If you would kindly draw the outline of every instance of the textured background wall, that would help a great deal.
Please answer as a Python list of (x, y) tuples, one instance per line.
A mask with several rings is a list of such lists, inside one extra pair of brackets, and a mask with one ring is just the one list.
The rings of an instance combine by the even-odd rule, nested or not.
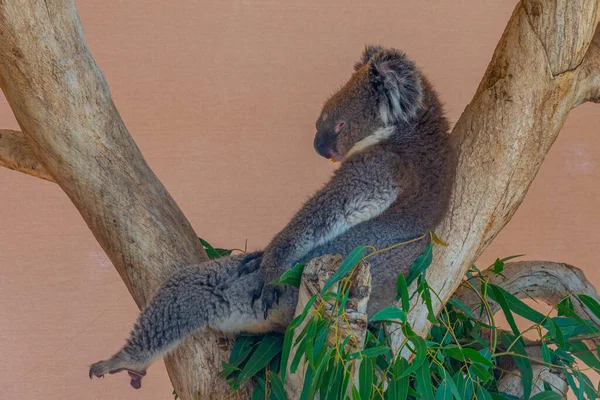
[[(260, 248), (283, 226), (300, 204), (328, 178), (334, 166), (313, 152), (314, 121), (325, 98), (346, 80), (365, 43), (375, 43), (402, 48), (415, 59), (439, 90), (452, 122), (456, 121), (477, 86), (516, 1), (501, 0), (420, 1), (416, 0), (347, 2), (248, 0), (153, 2), (140, 1), (79, 0), (78, 5), (90, 49), (107, 78), (119, 110), (150, 165), (168, 188), (200, 235), (218, 246)], [(138, 312), (122, 282), (68, 199), (56, 185), (0, 168), (0, 371), (1, 398), (170, 399), (172, 389), (162, 364), (153, 365), (141, 391), (130, 389), (125, 375), (89, 382), (86, 367), (120, 347)], [(528, 259), (564, 260), (585, 269), (588, 277), (600, 287), (600, 272), (596, 266), (600, 217), (599, 203), (600, 148), (598, 108), (584, 104), (571, 115), (518, 213), (478, 263), (483, 267), (497, 257), (525, 253)], [(7, 104), (0, 97), (0, 127), (19, 129)]]

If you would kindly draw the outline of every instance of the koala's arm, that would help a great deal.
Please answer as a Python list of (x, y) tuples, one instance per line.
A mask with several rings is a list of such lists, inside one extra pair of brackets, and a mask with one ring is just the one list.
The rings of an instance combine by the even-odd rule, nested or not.
[(381, 152), (367, 152), (344, 162), (331, 180), (307, 202), (284, 229), (277, 234), (265, 250), (261, 267), (266, 278), (276, 278), (283, 268), (289, 267), (316, 247), (325, 244), (359, 223), (375, 218), (391, 206), (398, 198), (402, 190), (402, 173), (399, 174), (400, 162), (394, 153)]

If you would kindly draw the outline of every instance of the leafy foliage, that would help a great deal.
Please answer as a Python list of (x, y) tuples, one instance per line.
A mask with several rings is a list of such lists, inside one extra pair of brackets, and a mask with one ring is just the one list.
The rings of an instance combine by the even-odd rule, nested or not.
[[(368, 331), (363, 351), (351, 351), (350, 343), (355, 337), (340, 337), (335, 328), (338, 321), (344, 319), (349, 283), (348, 276), (361, 261), (369, 258), (363, 254), (372, 247), (360, 247), (350, 254), (334, 276), (326, 283), (322, 292), (310, 299), (303, 312), (292, 321), (284, 336), (272, 334), (262, 336), (242, 335), (235, 343), (228, 363), (223, 363), (223, 375), (234, 389), (252, 378), (257, 382), (252, 399), (287, 400), (284, 387), (287, 371), (295, 373), (301, 362), (306, 362), (306, 374), (301, 399), (352, 399), (403, 400), (408, 399), (441, 400), (464, 399), (515, 400), (514, 396), (498, 391), (498, 383), (509, 371), (503, 371), (499, 361), (507, 356), (513, 359), (522, 377), (526, 400), (558, 400), (561, 396), (544, 383), (545, 391), (531, 396), (534, 383), (531, 360), (525, 349), (532, 340), (526, 341), (523, 333), (538, 333), (536, 343), (542, 347), (543, 360), (535, 360), (562, 372), (578, 400), (595, 399), (599, 393), (585, 373), (589, 369), (600, 373), (600, 349), (590, 350), (583, 340), (600, 336), (600, 329), (593, 323), (578, 316), (573, 310), (573, 296), (600, 318), (600, 304), (590, 296), (574, 294), (562, 300), (555, 308), (557, 316), (541, 314), (502, 288), (494, 285), (473, 265), (462, 284), (478, 293), (481, 302), (477, 311), (452, 298), (437, 316), (433, 314), (432, 298), (438, 298), (426, 283), (425, 272), (431, 263), (434, 245), (447, 245), (432, 233), (430, 242), (411, 268), (407, 278), (399, 277), (396, 287), (400, 307), (392, 306), (385, 308), (371, 318), (374, 328)], [(426, 340), (414, 334), (406, 316), (416, 295), (428, 306), (433, 325)], [(510, 326), (510, 331), (503, 331), (496, 327), (491, 305), (492, 301), (499, 304)], [(296, 265), (277, 282), (299, 287), (303, 265)], [(401, 329), (407, 339), (398, 351), (392, 352), (388, 340), (391, 331)], [(322, 306), (310, 311), (319, 297), (333, 304), (333, 315), (324, 313)], [(515, 256), (496, 260), (488, 270), (502, 275), (504, 263)], [(515, 322), (514, 313), (526, 319), (533, 324), (521, 332)], [(404, 350), (414, 354), (411, 363), (399, 356)], [(208, 254), (212, 246), (203, 242)], [(290, 360), (293, 346), (296, 355)], [(337, 292), (331, 291), (337, 282)]]

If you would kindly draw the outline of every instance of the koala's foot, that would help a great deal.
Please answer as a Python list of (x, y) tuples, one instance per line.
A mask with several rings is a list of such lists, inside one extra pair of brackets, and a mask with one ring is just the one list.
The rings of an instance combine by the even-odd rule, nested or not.
[(105, 374), (113, 374), (124, 371), (127, 371), (131, 379), (130, 384), (133, 388), (138, 389), (140, 388), (142, 379), (146, 374), (145, 368), (139, 368), (139, 366), (133, 366), (116, 356), (106, 360), (100, 361), (90, 366), (89, 375), (91, 380), (94, 376), (99, 378), (104, 377)]

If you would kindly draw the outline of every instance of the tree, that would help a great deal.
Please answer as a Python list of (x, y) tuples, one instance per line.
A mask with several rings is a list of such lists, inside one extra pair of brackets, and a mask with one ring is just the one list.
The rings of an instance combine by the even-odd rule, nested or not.
[[(73, 0), (55, 0), (50, 7), (44, 0), (5, 0), (0, 3), (0, 84), (23, 132), (0, 131), (0, 164), (58, 183), (72, 201), (120, 274), (138, 306), (142, 307), (173, 268), (205, 261), (207, 257), (192, 228), (177, 205), (146, 163), (122, 121), (112, 101), (108, 87), (86, 46), (78, 14)], [(451, 244), (436, 255), (428, 273), (429, 283), (443, 301), (433, 303), (437, 310), (453, 295), (466, 271), (514, 214), (571, 109), (587, 101), (600, 102), (600, 34), (595, 33), (599, 2), (595, 0), (522, 0), (517, 5), (478, 89), (451, 133), (459, 148), (459, 163), (450, 210), (437, 232)], [(182, 398), (220, 398), (228, 389), (226, 383), (216, 376), (228, 352), (215, 346), (216, 334), (206, 333), (188, 338), (165, 362), (175, 389)], [(409, 318), (416, 332), (424, 337), (430, 327), (423, 304), (416, 304)], [(572, 269), (560, 270), (558, 264), (544, 263), (554, 273), (575, 274)], [(403, 339), (397, 334), (393, 340), (398, 344)], [(584, 276), (578, 280), (587, 286)]]

